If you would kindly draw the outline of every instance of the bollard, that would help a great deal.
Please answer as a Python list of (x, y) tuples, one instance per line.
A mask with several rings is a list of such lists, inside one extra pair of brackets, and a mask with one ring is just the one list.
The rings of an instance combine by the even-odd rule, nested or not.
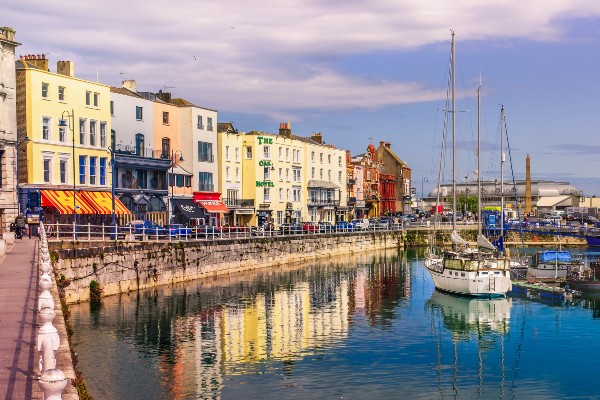
[(51, 369), (44, 372), (40, 378), (39, 383), (44, 396), (44, 400), (58, 400), (62, 399), (62, 393), (65, 388), (67, 384), (67, 380), (64, 373), (58, 369)]
[(60, 339), (56, 328), (52, 325), (52, 321), (53, 321), (56, 315), (53, 308), (47, 307), (43, 307), (39, 313), (40, 320), (42, 321), (42, 325), (38, 331), (37, 342), (37, 347), (38, 351), (42, 351), (42, 343), (45, 338), (49, 338), (51, 340), (53, 347), (52, 347), (56, 352), (60, 344)]
[(39, 368), (41, 375), (46, 371), (56, 368), (56, 363), (55, 352), (52, 348), (52, 341), (48, 338), (44, 338), (42, 342), (42, 349), (40, 352), (40, 357)]
[(38, 303), (38, 311), (41, 311), (45, 307), (50, 307), (53, 311), (54, 307), (54, 302), (53, 297), (50, 291), (51, 286), (52, 288), (52, 283), (51, 279), (43, 275), (41, 276), (39, 285), (41, 289), (41, 292), (39, 296)]

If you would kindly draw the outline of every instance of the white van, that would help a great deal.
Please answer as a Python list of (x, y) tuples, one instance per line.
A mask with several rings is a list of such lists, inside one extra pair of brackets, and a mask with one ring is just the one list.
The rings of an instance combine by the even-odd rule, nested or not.
[(357, 229), (364, 230), (368, 229), (369, 227), (369, 220), (365, 218), (366, 219), (355, 219), (350, 222), (355, 225)]

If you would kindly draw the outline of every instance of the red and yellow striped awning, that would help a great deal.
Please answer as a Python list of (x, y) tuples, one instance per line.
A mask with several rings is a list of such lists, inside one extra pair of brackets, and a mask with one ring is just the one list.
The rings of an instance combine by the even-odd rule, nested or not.
[(58, 210), (60, 214), (73, 214), (73, 208), (75, 204), (77, 214), (95, 214), (96, 212), (94, 208), (87, 202), (84, 199), (81, 192), (76, 192), (74, 202), (73, 195), (73, 191), (51, 190), (40, 190), (41, 194), (41, 204), (43, 207), (48, 206), (53, 206)]
[[(112, 214), (112, 195), (110, 192), (88, 191), (81, 192), (81, 193), (86, 201), (93, 206), (96, 210), (98, 214)], [(115, 196), (114, 201), (115, 213), (120, 215), (125, 214), (130, 214), (130, 212), (122, 202)]]

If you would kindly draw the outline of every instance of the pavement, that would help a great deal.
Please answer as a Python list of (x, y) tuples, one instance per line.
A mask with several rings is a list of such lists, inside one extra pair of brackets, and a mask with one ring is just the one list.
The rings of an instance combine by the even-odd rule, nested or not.
[(41, 398), (41, 392), (38, 385), (37, 364), (35, 357), (35, 344), (37, 332), (37, 300), (39, 291), (38, 286), (38, 253), (37, 238), (29, 239), (25, 237), (13, 245), (9, 245), (6, 253), (0, 261), (0, 398), (11, 399), (22, 399)]

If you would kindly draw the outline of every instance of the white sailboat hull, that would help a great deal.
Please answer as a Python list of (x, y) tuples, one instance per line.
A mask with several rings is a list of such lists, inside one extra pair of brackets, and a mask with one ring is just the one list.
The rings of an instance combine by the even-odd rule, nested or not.
[[(495, 265), (499, 265), (494, 261), (484, 261), (487, 267), (481, 268), (476, 260), (445, 260), (446, 262), (455, 263), (461, 263), (464, 268), (459, 269), (447, 268), (442, 265), (435, 265), (427, 268), (431, 275), (435, 286), (438, 290), (461, 295), (479, 297), (504, 297), (512, 289), (512, 285), (509, 268), (492, 268)], [(497, 260), (501, 263), (501, 267), (505, 264), (504, 260)]]

